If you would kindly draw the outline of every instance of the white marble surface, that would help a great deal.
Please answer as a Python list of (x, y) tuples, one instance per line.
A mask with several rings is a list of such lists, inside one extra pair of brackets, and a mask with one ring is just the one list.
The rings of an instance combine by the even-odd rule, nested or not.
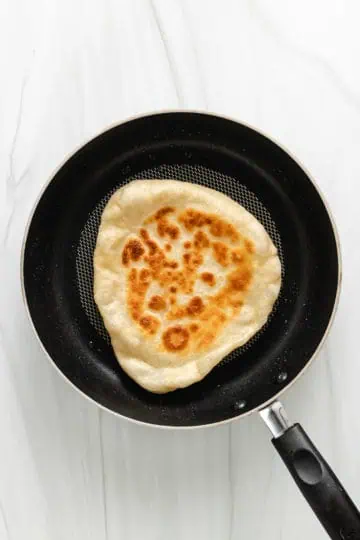
[(283, 399), (291, 417), (301, 421), (335, 469), (352, 496), (360, 503), (360, 423), (358, 409), (360, 366), (358, 341), (360, 324), (359, 298), (360, 255), (358, 235), (360, 228), (359, 198), (360, 194), (360, 36), (358, 30), (360, 7), (359, 0), (305, 0), (296, 3), (285, 0), (31, 0), (3, 0), (0, 4), (0, 262), (0, 433), (0, 540), (151, 540), (320, 539), (326, 536), (292, 482), (270, 444), (268, 432), (257, 415), (219, 428), (186, 432), (159, 431), (133, 425), (102, 412), (81, 397), (56, 374), (35, 341), (25, 315), (19, 282), (19, 255), (25, 222), (38, 192), (50, 174), (68, 152), (110, 124), (134, 114), (168, 108), (197, 108), (228, 115), (265, 130), (295, 153), (316, 178), (334, 211), (342, 242), (344, 277), (339, 311), (330, 337), (317, 361)]

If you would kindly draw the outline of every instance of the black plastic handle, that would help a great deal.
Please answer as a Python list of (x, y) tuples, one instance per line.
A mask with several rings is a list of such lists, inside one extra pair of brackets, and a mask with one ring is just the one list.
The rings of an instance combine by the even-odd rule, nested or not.
[(303, 429), (299, 424), (294, 424), (278, 437), (272, 440), (273, 444), (290, 472), (299, 488), (329, 535), (331, 539), (350, 540), (360, 540), (360, 513), (325, 460), (318, 451)]

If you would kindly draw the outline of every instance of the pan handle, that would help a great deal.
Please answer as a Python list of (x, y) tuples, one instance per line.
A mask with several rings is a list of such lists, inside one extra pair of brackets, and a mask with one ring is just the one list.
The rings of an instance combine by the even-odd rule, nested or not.
[(331, 539), (348, 540), (360, 539), (360, 513), (330, 467), (300, 425), (290, 423), (283, 407), (279, 401), (275, 401), (271, 405), (259, 411), (261, 416), (274, 436), (272, 442), (303, 495), (311, 507)]

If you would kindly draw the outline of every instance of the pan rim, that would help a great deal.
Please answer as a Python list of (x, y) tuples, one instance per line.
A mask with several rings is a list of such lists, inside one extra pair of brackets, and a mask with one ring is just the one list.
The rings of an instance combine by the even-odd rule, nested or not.
[[(314, 361), (324, 344), (332, 327), (338, 307), (342, 283), (342, 260), (339, 233), (331, 210), (322, 192), (314, 178), (303, 164), (283, 145), (263, 131), (246, 122), (239, 121), (231, 117), (199, 109), (163, 109), (147, 113), (132, 115), (119, 122), (114, 122), (81, 143), (64, 157), (60, 163), (52, 172), (42, 187), (33, 204), (26, 223), (21, 247), (20, 264), (21, 291), (26, 313), (32, 329), (43, 351), (53, 367), (67, 383), (91, 403), (102, 410), (129, 422), (142, 426), (167, 430), (193, 430), (214, 427), (230, 423), (265, 408), (275, 401), (299, 379)], [(82, 148), (96, 138), (117, 127), (135, 120), (156, 116), (176, 113), (195, 114), (211, 116), (238, 124), (250, 129), (273, 143), (289, 156), (306, 175), (321, 199), (330, 221), (335, 240), (338, 265), (338, 279), (335, 298), (328, 324), (317, 347), (312, 355), (297, 375), (268, 400), (251, 409), (230, 418), (205, 424), (180, 426), (156, 424), (135, 419), (115, 411), (100, 403), (80, 389), (76, 384), (67, 377), (57, 365), (45, 347), (35, 327), (30, 311), (25, 290), (24, 269), (25, 249), (31, 224), (38, 206), (44, 194), (56, 175), (67, 162)]]

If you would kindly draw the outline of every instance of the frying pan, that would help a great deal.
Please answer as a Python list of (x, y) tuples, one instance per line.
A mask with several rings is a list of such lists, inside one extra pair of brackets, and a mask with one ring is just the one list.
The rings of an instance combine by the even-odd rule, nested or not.
[[(59, 168), (43, 191), (31, 216), (25, 236), (22, 257), (22, 274), (24, 298), (33, 327), (46, 352), (60, 372), (81, 392), (101, 406), (120, 416), (139, 422), (158, 426), (185, 427), (212, 425), (231, 420), (258, 410), (273, 434), (272, 442), (304, 495), (331, 538), (360, 538), (360, 514), (332, 471), (300, 426), (289, 421), (281, 404), (275, 398), (297, 379), (317, 353), (331, 325), (338, 299), (341, 276), (339, 246), (334, 223), (324, 200), (304, 169), (286, 152), (271, 140), (248, 126), (218, 116), (192, 112), (168, 112), (136, 118), (109, 129), (79, 149)], [(92, 290), (92, 260), (101, 213), (112, 193), (121, 186), (136, 178), (170, 178), (201, 184), (225, 193), (248, 209), (264, 226), (278, 249), (283, 271), (280, 296), (265, 327), (244, 346), (234, 351), (202, 381), (188, 388), (163, 395), (154, 395), (142, 389), (122, 371), (114, 356), (109, 339), (94, 302)]]

